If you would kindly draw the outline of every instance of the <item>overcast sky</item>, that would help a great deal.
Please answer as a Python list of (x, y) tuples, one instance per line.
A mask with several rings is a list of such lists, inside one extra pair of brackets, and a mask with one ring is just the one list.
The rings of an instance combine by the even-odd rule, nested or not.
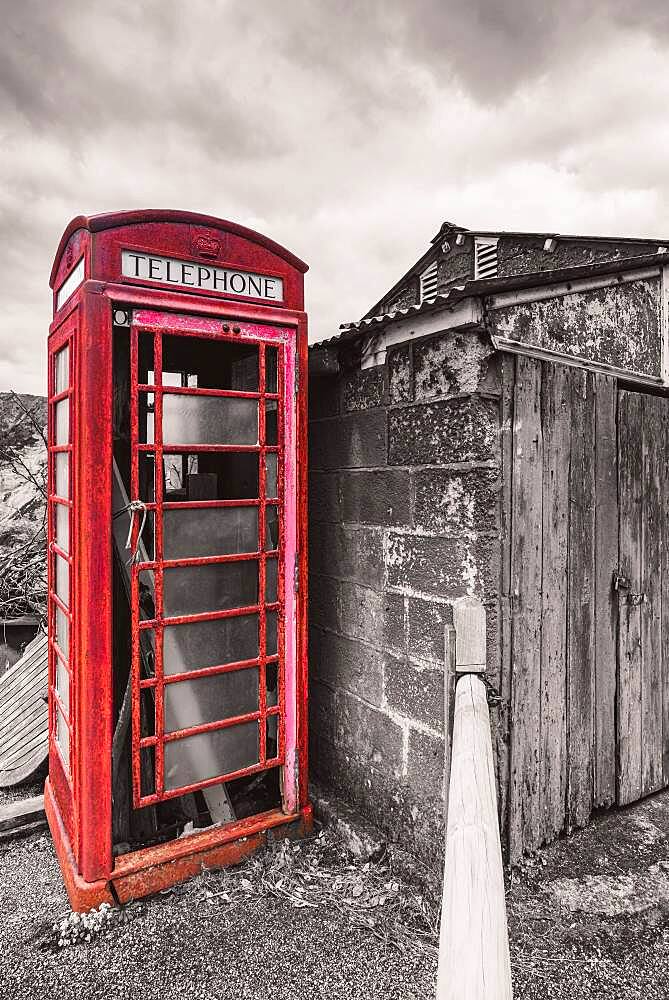
[(143, 207), (171, 207), (205, 212), (242, 223), (275, 238), (308, 262), (307, 299), (313, 339), (334, 334), (340, 322), (358, 319), (421, 254), (445, 218), (468, 227), (669, 237), (669, 1), (663, 0), (370, 0), (366, 2), (278, 0), (0, 0), (0, 296), (0, 389), (43, 392), (46, 333), (50, 319), (49, 270), (61, 232), (74, 214)]

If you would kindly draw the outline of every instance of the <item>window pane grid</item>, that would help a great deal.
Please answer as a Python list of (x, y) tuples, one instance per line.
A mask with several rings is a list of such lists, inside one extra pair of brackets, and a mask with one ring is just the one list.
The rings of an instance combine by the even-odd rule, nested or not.
[(49, 653), (50, 731), (67, 775), (71, 775), (71, 742), (73, 698), (73, 677), (71, 668), (73, 649), (72, 611), (73, 563), (72, 549), (73, 529), (73, 418), (74, 353), (71, 335), (60, 348), (51, 355), (49, 370), (48, 439), (48, 523)]
[[(268, 706), (266, 664), (274, 664), (279, 686), (283, 692), (283, 623), (279, 608), (283, 597), (283, 573), (276, 573), (283, 553), (282, 525), (283, 489), (283, 414), (278, 402), (283, 396), (283, 350), (274, 344), (272, 393), (267, 391), (266, 344), (258, 341), (257, 392), (215, 389), (192, 385), (194, 378), (182, 376), (182, 386), (165, 383), (162, 357), (166, 348), (160, 331), (152, 331), (154, 360), (153, 382), (139, 382), (138, 345), (139, 330), (134, 327), (131, 334), (131, 428), (132, 439), (131, 496), (138, 497), (140, 455), (149, 453), (155, 470), (163, 470), (163, 455), (255, 452), (259, 457), (257, 497), (237, 500), (166, 500), (162, 474), (154, 476), (153, 499), (146, 498), (146, 509), (156, 513), (154, 559), (132, 565), (133, 590), (132, 611), (133, 649), (133, 789), (135, 806), (145, 805), (241, 775), (252, 774), (269, 766), (266, 718), (277, 718), (276, 731), (283, 733), (283, 695)], [(164, 511), (208, 509), (245, 506), (257, 508), (257, 549), (250, 551), (165, 558)], [(240, 606), (191, 614), (165, 614), (165, 571), (247, 562), (257, 561), (257, 601)], [(165, 688), (191, 680), (232, 673), (240, 669), (257, 671), (257, 710), (167, 731), (165, 725)], [(231, 443), (214, 437), (206, 443), (190, 443), (193, 432), (184, 431), (185, 441), (165, 443), (165, 401), (171, 396), (227, 398), (256, 401), (257, 407), (257, 440), (252, 443)], [(244, 619), (251, 614), (257, 618), (258, 655), (249, 659), (166, 674), (166, 630)], [(176, 786), (169, 767), (174, 757), (166, 758), (166, 746), (191, 739), (192, 746), (208, 733), (252, 725), (249, 735), (257, 728), (257, 762), (196, 781)], [(138, 573), (149, 570), (155, 574), (155, 619), (138, 620)], [(147, 688), (155, 691), (155, 735), (143, 736), (139, 725), (139, 693)], [(155, 772), (153, 790), (143, 795), (139, 777), (139, 759), (142, 748), (155, 747)], [(153, 630), (155, 645), (155, 670), (152, 676), (140, 676), (139, 636)], [(141, 393), (152, 394), (153, 441), (140, 440)], [(271, 765), (280, 763), (284, 739), (280, 736), (276, 748), (272, 739)], [(267, 535), (266, 516), (274, 510), (273, 520), (273, 539)], [(268, 442), (267, 412), (272, 412), (275, 424)], [(271, 620), (273, 649), (268, 648), (267, 621)], [(267, 562), (271, 559), (272, 581), (268, 594)], [(172, 437), (178, 437), (179, 420), (172, 419)], [(270, 474), (273, 496), (267, 497), (266, 484)], [(278, 649), (274, 636), (278, 626)], [(170, 372), (170, 380), (180, 381)]]

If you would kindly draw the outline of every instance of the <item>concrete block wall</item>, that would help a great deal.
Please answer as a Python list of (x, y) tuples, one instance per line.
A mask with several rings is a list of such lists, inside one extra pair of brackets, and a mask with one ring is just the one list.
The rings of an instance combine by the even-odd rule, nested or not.
[(310, 380), (310, 644), (311, 770), (318, 781), (347, 800), (386, 834), (432, 866), (439, 867), (443, 851), (444, 673), (444, 631), (455, 601), (476, 593), (487, 604), (489, 627), (489, 655), (493, 669), (498, 657), (496, 630), (500, 561), (500, 360), (482, 333), (451, 333), (391, 349), (385, 365), (362, 371), (355, 366), (340, 375)]

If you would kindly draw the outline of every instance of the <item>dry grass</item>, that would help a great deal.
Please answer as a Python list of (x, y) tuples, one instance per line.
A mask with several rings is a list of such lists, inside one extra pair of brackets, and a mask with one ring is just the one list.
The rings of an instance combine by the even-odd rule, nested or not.
[(273, 897), (287, 902), (295, 908), (321, 908), (337, 912), (353, 926), (367, 929), (386, 945), (404, 952), (417, 945), (435, 952), (438, 944), (438, 914), (421, 893), (403, 881), (394, 871), (391, 855), (387, 853), (378, 861), (358, 861), (352, 858), (342, 858), (341, 846), (324, 830), (317, 835), (301, 842), (283, 841), (232, 869), (216, 872), (205, 871), (193, 887), (202, 902), (219, 909), (229, 909), (238, 905), (247, 905), (253, 897)]

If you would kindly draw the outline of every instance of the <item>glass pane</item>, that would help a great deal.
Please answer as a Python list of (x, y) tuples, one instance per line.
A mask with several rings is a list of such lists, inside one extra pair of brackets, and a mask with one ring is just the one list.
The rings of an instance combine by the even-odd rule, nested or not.
[(64, 551), (69, 553), (69, 508), (61, 504), (55, 503), (54, 508), (55, 539), (58, 546)]
[(164, 511), (163, 541), (164, 541), (164, 559), (193, 558), (197, 557), (256, 552), (258, 548), (258, 512), (256, 507), (214, 509), (200, 508)]
[(266, 471), (266, 496), (269, 498), (278, 498), (278, 480), (277, 476), (278, 462), (278, 453), (273, 452), (265, 453)]
[(69, 444), (69, 416), (70, 402), (68, 397), (55, 404), (55, 445)]
[(69, 607), (69, 565), (67, 561), (56, 554), (54, 561), (55, 561), (55, 591), (57, 595), (64, 604)]
[(165, 394), (163, 401), (163, 442), (174, 444), (230, 444), (253, 445), (258, 443), (258, 405), (256, 400), (203, 396), (192, 396)]
[(266, 562), (266, 582), (265, 601), (268, 603), (275, 603), (278, 599), (278, 560), (269, 558)]
[(69, 500), (69, 452), (59, 452), (55, 454), (55, 494)]
[(55, 355), (55, 366), (54, 373), (55, 377), (54, 394), (58, 394), (66, 390), (69, 386), (69, 349), (67, 345)]
[(270, 400), (265, 402), (265, 442), (267, 445), (274, 446), (278, 444), (278, 429), (277, 404), (277, 400)]
[(277, 371), (277, 347), (266, 347), (265, 351), (266, 363), (265, 361), (266, 369), (265, 375), (266, 381), (265, 392), (274, 393), (278, 392)]
[(164, 750), (164, 786), (169, 790), (207, 780), (257, 763), (259, 759), (259, 749), (258, 726), (256, 721), (187, 737), (181, 740), (166, 742)]
[(67, 661), (69, 658), (69, 620), (62, 610), (57, 605), (55, 608), (55, 637), (57, 645)]
[(164, 674), (174, 674), (229, 663), (249, 660), (258, 657), (258, 614), (250, 614), (223, 619), (166, 626), (164, 630)]
[(68, 715), (69, 713), (69, 676), (66, 668), (60, 659), (56, 654), (55, 659), (55, 671), (56, 689)]
[(70, 757), (69, 756), (69, 731), (60, 711), (56, 708), (56, 740), (60, 749), (64, 761), (69, 770)]
[(278, 651), (277, 638), (278, 612), (274, 611), (269, 611), (266, 616), (266, 656), (276, 655)]
[(165, 569), (163, 578), (164, 596), (164, 615), (170, 617), (246, 607), (258, 604), (258, 569), (256, 560)]
[(266, 507), (265, 542), (265, 550), (270, 551), (278, 549), (279, 539), (278, 507), (274, 506)]
[(249, 668), (242, 670), (164, 685), (164, 716), (166, 733), (183, 729), (257, 711), (259, 707), (258, 688), (258, 668)]

